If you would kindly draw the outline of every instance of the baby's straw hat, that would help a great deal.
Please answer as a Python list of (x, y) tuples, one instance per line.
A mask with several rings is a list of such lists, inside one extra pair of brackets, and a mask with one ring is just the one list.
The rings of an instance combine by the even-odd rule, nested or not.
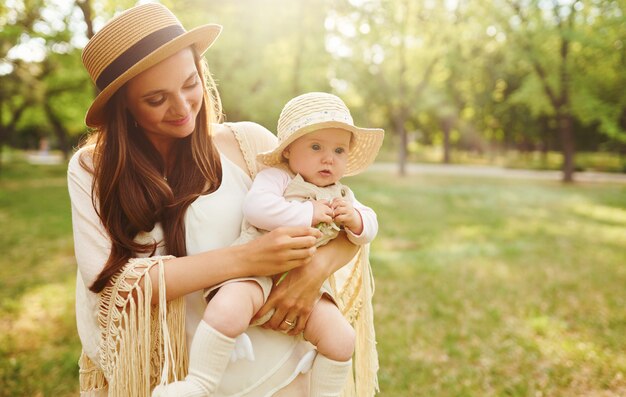
[(152, 3), (136, 6), (125, 11), (109, 21), (105, 26), (92, 37), (84, 49), (82, 55), (83, 64), (100, 91), (86, 114), (86, 124), (91, 127), (102, 125), (105, 121), (104, 108), (107, 102), (115, 92), (133, 77), (189, 46), (194, 46), (198, 54), (203, 54), (217, 38), (222, 29), (220, 25), (212, 24), (204, 25), (187, 32), (177, 18), (163, 5)]
[(384, 133), (383, 129), (360, 128), (355, 126), (349, 110), (343, 101), (335, 95), (319, 92), (312, 92), (295, 97), (285, 105), (279, 117), (277, 130), (278, 140), (278, 147), (271, 151), (262, 153), (257, 156), (258, 161), (269, 166), (273, 166), (285, 161), (282, 154), (285, 148), (297, 139), (308, 133), (327, 128), (337, 128), (352, 132), (353, 138), (351, 142), (345, 176), (358, 174), (367, 168), (374, 160), (383, 141)]

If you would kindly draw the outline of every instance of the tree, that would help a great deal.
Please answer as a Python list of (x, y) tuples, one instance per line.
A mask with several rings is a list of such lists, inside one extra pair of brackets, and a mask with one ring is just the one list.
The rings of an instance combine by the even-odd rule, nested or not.
[(335, 18), (332, 39), (336, 41), (334, 53), (336, 59), (337, 79), (346, 84), (345, 91), (357, 98), (354, 102), (367, 109), (371, 124), (386, 126), (392, 133), (387, 140), (397, 138), (399, 175), (404, 175), (407, 158), (408, 130), (415, 129), (432, 117), (442, 98), (432, 82), (444, 74), (442, 60), (446, 53), (445, 38), (436, 33), (449, 22), (449, 14), (444, 3), (418, 0), (405, 0), (398, 2), (372, 0), (357, 4), (344, 1)]
[(91, 82), (80, 61), (80, 51), (75, 49), (69, 53), (61, 54), (50, 52), (48, 56), (42, 63), (43, 69), (39, 80), (43, 90), (43, 100), (39, 103), (47, 119), (47, 124), (56, 139), (57, 145), (67, 160), (71, 151), (72, 143), (75, 139), (73, 137), (83, 135), (86, 131), (84, 125), (84, 114), (92, 98)]
[(624, 27), (626, 20), (626, 2), (605, 1), (595, 3), (592, 10), (588, 10), (584, 18), (592, 21), (581, 28), (579, 40), (586, 44), (581, 49), (577, 63), (584, 72), (574, 80), (575, 90), (582, 94), (573, 98), (572, 107), (579, 121), (585, 126), (595, 126), (603, 134), (609, 138), (608, 144), (617, 150), (626, 150), (626, 96), (624, 92), (626, 85), (626, 31)]
[(25, 35), (33, 31), (33, 26), (40, 18), (40, 9), (43, 1), (31, 0), (22, 2), (21, 7), (9, 7), (4, 2), (0, 6), (0, 19), (1, 23), (0, 36), (0, 166), (2, 162), (2, 149), (16, 131), (16, 127), (25, 110), (35, 102), (33, 85), (37, 82), (32, 77), (32, 66), (13, 56), (10, 51), (23, 42)]
[[(332, 91), (346, 100), (357, 124), (383, 127), (388, 131), (385, 145), (397, 148), (399, 173), (404, 174), (411, 135), (423, 143), (443, 146), (443, 162), (453, 161), (451, 149), (493, 152), (510, 148), (529, 150), (559, 148), (564, 152), (564, 181), (573, 179), (575, 148), (626, 151), (626, 74), (625, 2), (621, 0), (498, 0), (494, 2), (411, 0), (317, 0), (286, 2), (279, 0), (208, 2), (197, 0), (161, 0), (190, 28), (213, 21), (225, 26), (221, 37), (206, 55), (220, 91), (228, 120), (254, 120), (273, 130), (282, 105), (292, 97), (306, 91)], [(83, 115), (96, 91), (80, 62), (80, 48), (103, 21), (134, 4), (136, 0), (75, 0), (72, 4), (47, 0), (11, 0), (0, 5), (0, 147), (34, 133), (55, 135), (57, 145), (66, 152), (74, 138), (84, 132)], [(23, 57), (25, 47), (34, 43), (41, 50), (43, 59)]]
[(185, 26), (191, 27), (206, 23), (217, 23), (223, 26), (223, 32), (212, 48), (206, 54), (209, 66), (217, 81), (228, 121), (254, 120), (274, 131), (281, 108), (288, 99), (307, 91), (329, 91), (328, 75), (329, 57), (325, 50), (325, 30), (324, 23), (328, 10), (328, 2), (321, 0), (287, 2), (279, 0), (261, 0), (252, 2), (247, 0), (234, 0), (227, 2), (209, 2), (194, 0), (172, 2), (173, 12), (180, 17)]
[[(56, 139), (56, 144), (67, 160), (71, 150), (71, 135), (80, 135), (84, 133), (84, 112), (90, 101), (89, 79), (80, 61), (80, 50), (73, 45), (72, 41), (76, 34), (68, 28), (72, 23), (72, 17), (75, 7), (68, 7), (64, 15), (62, 10), (57, 10), (56, 20), (41, 20), (39, 36), (45, 39), (46, 47), (46, 57), (40, 64), (40, 73), (37, 78), (42, 94), (37, 104), (41, 109), (46, 118), (46, 127)], [(87, 22), (87, 37), (92, 33), (92, 22)], [(89, 1), (85, 1), (81, 10), (85, 13), (85, 8), (89, 6)], [(54, 26), (63, 26), (60, 29)]]
[(591, 9), (596, 5), (577, 0), (570, 1), (508, 0), (507, 3), (513, 14), (502, 16), (503, 27), (507, 33), (507, 41), (518, 55), (517, 62), (528, 64), (530, 73), (523, 83), (517, 95), (513, 95), (513, 100), (527, 103), (534, 111), (536, 115), (547, 115), (555, 119), (560, 147), (563, 154), (563, 182), (572, 182), (574, 178), (575, 157), (574, 121), (580, 115), (576, 113), (574, 103), (586, 102), (589, 98), (581, 88), (581, 80), (587, 71), (581, 55), (586, 47), (594, 44), (582, 38), (589, 20), (588, 15), (580, 15), (585, 8)]

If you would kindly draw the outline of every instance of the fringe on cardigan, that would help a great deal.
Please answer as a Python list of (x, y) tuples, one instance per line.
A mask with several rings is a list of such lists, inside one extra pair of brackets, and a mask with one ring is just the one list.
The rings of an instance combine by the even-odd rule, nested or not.
[[(123, 272), (113, 279), (111, 285), (102, 292), (98, 317), (102, 331), (100, 366), (96, 366), (85, 354), (81, 354), (79, 365), (80, 390), (82, 395), (91, 395), (95, 392), (108, 390), (108, 396), (150, 396), (150, 390), (158, 384), (164, 384), (184, 378), (188, 366), (184, 325), (184, 300), (180, 298), (168, 303), (165, 299), (166, 293), (159, 294), (159, 304), (151, 306), (152, 290), (147, 273), (153, 265), (159, 266), (159, 290), (165, 292), (165, 285), (163, 261), (166, 257), (132, 259)], [(379, 391), (377, 373), (379, 367), (376, 346), (372, 302), (374, 283), (369, 262), (369, 245), (360, 249), (345, 283), (337, 295), (337, 302), (344, 315), (354, 327), (356, 332), (356, 343), (353, 364), (354, 369), (342, 393), (342, 397), (370, 397)]]
[[(182, 379), (186, 374), (187, 363), (184, 310), (184, 300), (181, 298), (166, 302), (164, 267), (162, 261), (173, 257), (137, 258), (131, 259), (123, 271), (114, 277), (111, 282), (101, 293), (98, 319), (102, 334), (100, 344), (100, 368), (82, 353), (79, 361), (81, 394), (108, 388), (108, 396), (119, 397), (131, 395), (136, 396), (150, 396), (151, 390), (156, 385)], [(154, 265), (158, 266), (159, 303), (151, 306), (152, 288), (148, 272)]]
[(81, 395), (91, 392), (96, 392), (107, 389), (107, 382), (103, 372), (95, 364), (84, 352), (81, 352), (78, 364), (79, 364), (79, 383)]
[(341, 395), (343, 397), (367, 397), (374, 396), (379, 390), (377, 374), (379, 367), (374, 324), (372, 300), (375, 288), (374, 281), (369, 260), (369, 244), (361, 247), (352, 266), (351, 272), (338, 294), (336, 300), (343, 314), (355, 329), (356, 337), (355, 351), (353, 359), (353, 376), (349, 377), (346, 385)]

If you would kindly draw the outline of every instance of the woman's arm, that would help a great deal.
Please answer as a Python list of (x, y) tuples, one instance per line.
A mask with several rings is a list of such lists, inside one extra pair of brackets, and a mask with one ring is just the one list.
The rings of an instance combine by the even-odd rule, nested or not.
[[(310, 263), (316, 251), (314, 245), (316, 240), (321, 234), (317, 229), (306, 227), (282, 227), (269, 233), (246, 244), (217, 249), (194, 255), (171, 259), (164, 262), (165, 270), (165, 280), (167, 291), (167, 300), (171, 300), (189, 293), (218, 284), (229, 279), (250, 276), (267, 276), (287, 271), (291, 271), (295, 268)], [(158, 302), (158, 267), (153, 267), (149, 272), (154, 292), (152, 299), (153, 304)]]
[[(315, 229), (307, 227), (285, 227), (242, 246), (222, 248), (195, 255), (167, 260), (164, 264), (167, 295), (166, 299), (170, 300), (204, 288), (212, 286), (232, 278), (254, 275), (270, 275), (286, 271), (309, 262), (315, 250), (314, 243), (320, 233)], [(85, 148), (76, 153), (70, 162), (68, 169), (68, 185), (72, 208), (72, 219), (76, 259), (83, 280), (86, 286), (91, 285), (104, 266), (109, 255), (111, 245), (110, 240), (93, 206), (91, 195), (91, 187), (93, 180), (91, 173), (83, 168), (78, 159), (83, 155), (89, 167), (89, 149)], [(158, 268), (154, 265), (149, 273), (153, 288), (152, 303), (158, 303)]]
[(320, 297), (320, 289), (324, 281), (337, 270), (349, 262), (357, 253), (358, 247), (351, 243), (342, 231), (339, 236), (324, 246), (318, 248), (317, 252), (313, 258), (307, 265), (295, 268), (287, 273), (286, 277), (278, 285), (274, 286), (267, 301), (255, 316), (253, 320), (260, 318), (272, 309), (276, 311), (268, 322), (264, 324), (264, 327), (278, 330), (285, 319), (292, 320), (298, 318), (295, 326), (288, 334), (295, 335), (303, 331), (314, 305)]

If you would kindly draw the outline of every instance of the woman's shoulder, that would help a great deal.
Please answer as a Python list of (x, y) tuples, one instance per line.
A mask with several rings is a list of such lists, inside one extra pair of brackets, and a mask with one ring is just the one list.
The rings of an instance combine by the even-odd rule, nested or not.
[(262, 151), (267, 149), (272, 148), (276, 145), (276, 137), (273, 133), (263, 126), (257, 123), (249, 121), (243, 121), (239, 122), (230, 122), (217, 125), (216, 132), (218, 134), (228, 134), (233, 136), (238, 142), (240, 146), (247, 144), (258, 148)]
[(75, 152), (68, 163), (67, 173), (68, 189), (73, 201), (79, 199), (76, 197), (83, 197), (78, 193), (84, 193), (89, 195), (93, 184), (94, 176), (93, 154), (95, 149), (94, 144), (82, 147)]
[(254, 177), (259, 167), (256, 160), (256, 154), (273, 149), (276, 145), (276, 137), (268, 130), (259, 124), (251, 122), (238, 122), (236, 123), (226, 123), (213, 125), (213, 132), (216, 143), (221, 152), (228, 157)]
[(90, 173), (93, 169), (93, 156), (95, 145), (92, 144), (80, 147), (71, 157), (68, 163), (68, 173)]

